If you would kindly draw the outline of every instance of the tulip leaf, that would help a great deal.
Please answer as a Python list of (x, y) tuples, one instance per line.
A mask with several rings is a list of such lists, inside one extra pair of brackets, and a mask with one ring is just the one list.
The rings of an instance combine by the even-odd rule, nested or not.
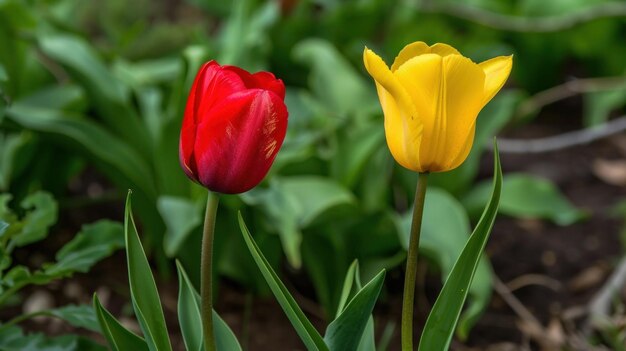
[(271, 180), (269, 189), (256, 189), (244, 195), (244, 199), (252, 204), (262, 205), (263, 209), (272, 220), (280, 236), (285, 253), (291, 265), (296, 268), (300, 267), (302, 261), (300, 247), (302, 240), (301, 230), (315, 222), (323, 219), (324, 215), (336, 215), (337, 209), (354, 204), (355, 198), (346, 188), (330, 179), (316, 176), (296, 176), (292, 177), (275, 177)]
[(120, 172), (125, 177), (147, 194), (153, 194), (155, 187), (150, 168), (135, 150), (123, 141), (112, 135), (94, 122), (85, 119), (77, 118), (63, 111), (39, 108), (16, 102), (7, 111), (7, 117), (23, 127), (38, 132), (59, 135), (75, 142), (83, 147), (100, 161)]
[[(371, 315), (374, 306), (384, 282), (385, 270), (383, 270), (372, 279), (369, 283), (362, 287), (358, 278), (359, 272), (356, 260), (351, 266), (347, 274), (337, 316), (328, 326), (324, 339), (331, 350), (343, 351), (358, 350), (362, 351), (373, 350), (374, 345), (373, 334), (373, 319)], [(348, 297), (352, 289), (353, 282), (358, 290), (348, 303)]]
[[(441, 271), (442, 280), (446, 280), (452, 270), (455, 263), (462, 251), (471, 229), (469, 219), (462, 205), (452, 196), (445, 191), (437, 188), (431, 187), (427, 190), (419, 248), (419, 252), (437, 264)], [(482, 257), (479, 264), (472, 282), (469, 288), (470, 304), (463, 314), (457, 330), (460, 337), (466, 338), (473, 324), (487, 307), (490, 301), (492, 288), (491, 279), (491, 270), (490, 265), (486, 257)], [(412, 216), (412, 210), (400, 217), (395, 217), (401, 243), (406, 251), (408, 246)]]
[(185, 198), (166, 196), (162, 196), (158, 198), (157, 207), (166, 225), (167, 229), (164, 239), (164, 246), (165, 252), (169, 257), (173, 257), (177, 254), (184, 243), (193, 230), (202, 224), (202, 212), (203, 208), (197, 203)]
[[(202, 325), (200, 307), (201, 309), (201, 303), (199, 295), (191, 283), (181, 264), (177, 261), (176, 263), (179, 277), (179, 292), (178, 309), (179, 321), (186, 349), (189, 351), (201, 351), (203, 347)], [(232, 331), (219, 315), (213, 310), (214, 333), (216, 345), (218, 351), (241, 351), (241, 347), (237, 339)]]
[[(586, 217), (586, 212), (575, 207), (569, 202), (549, 180), (533, 175), (518, 173), (506, 174), (503, 179), (502, 195), (500, 203), (500, 212), (510, 216), (526, 218), (539, 218), (546, 219), (563, 226), (572, 224)], [(463, 202), (469, 213), (476, 215), (480, 206), (488, 196), (488, 183), (481, 183), (466, 195)]]
[(246, 226), (240, 212), (239, 214), (239, 223), (241, 231), (247, 246), (259, 269), (282, 308), (306, 347), (309, 351), (329, 351), (328, 347), (325, 343), (324, 340), (305, 315), (280, 279), (262, 253), (256, 244)]
[(369, 84), (340, 53), (330, 42), (320, 39), (307, 39), (297, 44), (292, 52), (295, 60), (311, 66), (311, 74), (309, 80), (311, 88), (315, 93), (319, 100), (327, 104), (327, 110), (334, 114), (344, 115), (350, 113), (369, 113), (373, 111), (379, 111), (377, 100), (373, 89), (369, 89)]
[(149, 347), (150, 351), (170, 351), (172, 350), (160, 300), (155, 281), (152, 274), (151, 269), (140, 241), (132, 214), (131, 201), (131, 192), (129, 191), (126, 202), (124, 227), (127, 252), (128, 274), (132, 301), (134, 310)]
[(124, 351), (128, 350), (139, 351), (147, 351), (149, 350), (148, 346), (144, 340), (127, 329), (123, 326), (103, 307), (95, 294), (94, 293), (93, 302), (94, 308), (103, 334), (112, 350), (115, 351)]
[(467, 242), (451, 271), (427, 319), (419, 345), (419, 350), (425, 351), (436, 350), (448, 350), (457, 323), (469, 291), (470, 285), (477, 269), (496, 217), (498, 208), (502, 184), (502, 174), (497, 146), (494, 140), (494, 171), (493, 188), (491, 197), (476, 227)]
[(608, 91), (597, 91), (589, 93), (584, 96), (584, 122), (587, 127), (599, 125), (605, 122), (609, 119), (611, 112), (626, 105), (626, 82), (621, 86)]
[(41, 333), (24, 333), (20, 327), (13, 325), (8, 325), (0, 330), (0, 350), (5, 351), (97, 351), (105, 351), (106, 348), (94, 341), (78, 335), (66, 335), (49, 337)]

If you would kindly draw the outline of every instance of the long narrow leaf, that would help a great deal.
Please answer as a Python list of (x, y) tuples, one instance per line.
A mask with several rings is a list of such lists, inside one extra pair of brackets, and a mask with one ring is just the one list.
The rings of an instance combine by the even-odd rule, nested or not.
[(193, 288), (190, 283), (179, 261), (176, 261), (179, 283), (178, 312), (179, 322), (186, 350), (191, 351), (198, 351), (202, 350), (202, 324), (201, 315)]
[(149, 351), (148, 347), (145, 340), (128, 330), (123, 326), (103, 307), (95, 294), (94, 293), (93, 303), (97, 318), (101, 328), (102, 332), (113, 351), (124, 351), (128, 350), (139, 351)]
[(71, 115), (64, 111), (33, 107), (16, 101), (6, 112), (7, 117), (23, 127), (41, 133), (47, 133), (61, 136), (77, 143), (101, 162), (117, 171), (147, 194), (154, 194), (156, 187), (148, 164), (130, 145), (110, 133), (94, 122)]
[(372, 311), (383, 284), (386, 270), (382, 270), (356, 294), (337, 318), (329, 324), (324, 338), (331, 351), (356, 351), (358, 347), (367, 324), (371, 316)]
[(151, 351), (172, 351), (171, 346), (162, 308), (156, 285), (148, 262), (137, 232), (132, 214), (131, 201), (131, 193), (130, 190), (126, 200), (125, 219), (125, 236), (127, 252), (128, 271), (129, 281), (134, 310), (149, 347)]
[(302, 311), (263, 255), (253, 239), (243, 220), (240, 212), (239, 214), (239, 224), (245, 241), (252, 256), (273, 293), (308, 350), (315, 351), (328, 351), (328, 348), (321, 336), (307, 318)]
[(448, 350), (453, 334), (469, 290), (471, 282), (478, 265), (497, 214), (502, 183), (502, 174), (497, 146), (494, 139), (494, 175), (492, 195), (474, 231), (468, 240), (446, 281), (442, 290), (435, 303), (429, 315), (420, 341), (419, 350), (426, 351), (443, 351)]
[[(181, 264), (177, 261), (176, 263), (179, 277), (179, 294), (178, 309), (179, 321), (185, 345), (187, 351), (201, 351), (203, 339), (202, 332), (202, 325), (200, 309), (200, 296), (194, 288), (190, 281)], [(237, 339), (232, 331), (219, 315), (213, 310), (214, 333), (216, 341), (216, 346), (218, 351), (241, 351), (241, 347)]]

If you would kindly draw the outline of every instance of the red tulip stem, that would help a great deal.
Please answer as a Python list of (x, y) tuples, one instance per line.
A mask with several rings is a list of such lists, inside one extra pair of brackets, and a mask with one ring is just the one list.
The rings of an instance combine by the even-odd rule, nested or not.
[(421, 229), (425, 195), (427, 186), (428, 173), (420, 173), (418, 180), (413, 209), (413, 213), (407, 257), (406, 266), (401, 325), (401, 339), (402, 351), (413, 351), (413, 325), (414, 303), (414, 296), (416, 280), (416, 275), (418, 252)]
[(204, 351), (216, 351), (216, 346), (213, 328), (213, 312), (212, 301), (213, 297), (212, 290), (212, 262), (215, 222), (219, 199), (218, 195), (209, 190), (208, 195), (204, 226), (202, 243), (201, 262), (201, 314), (203, 331)]

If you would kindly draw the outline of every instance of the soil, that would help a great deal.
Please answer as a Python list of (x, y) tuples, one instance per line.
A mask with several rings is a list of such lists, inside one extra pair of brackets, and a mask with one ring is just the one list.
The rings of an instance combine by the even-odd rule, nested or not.
[[(486, 250), (496, 275), (504, 284), (504, 290), (510, 292), (540, 323), (540, 330), (531, 330), (527, 319), (515, 312), (498, 291), (494, 293), (490, 306), (472, 331), (468, 341), (454, 341), (453, 350), (546, 350), (566, 345), (575, 350), (572, 340), (585, 329), (587, 306), (612, 272), (624, 249), (620, 239), (624, 219), (612, 214), (612, 208), (626, 196), (625, 187), (607, 184), (594, 173), (594, 163), (599, 159), (620, 159), (626, 155), (622, 147), (624, 135), (589, 144), (542, 154), (500, 154), (504, 172), (525, 172), (550, 178), (573, 204), (589, 211), (589, 218), (570, 226), (561, 227), (546, 221), (515, 219), (499, 215)], [(277, 303), (272, 297), (252, 297), (234, 282), (223, 281), (216, 308), (238, 336), (247, 350), (306, 350)], [(109, 273), (125, 271), (126, 261), (121, 251), (97, 265), (89, 275), (82, 274), (45, 288), (58, 306), (65, 303), (90, 303), (92, 292), (96, 291), (105, 305), (117, 316), (127, 314), (130, 309), (126, 275)], [(378, 302), (375, 311), (378, 339), (388, 323), (393, 322), (398, 326), (401, 307), (402, 268), (388, 273), (386, 284), (387, 296)], [(416, 320), (418, 327), (423, 325), (428, 308), (440, 286), (439, 277), (428, 275), (420, 284)], [(574, 127), (552, 122), (548, 119), (539, 126), (534, 123), (505, 134), (506, 137), (533, 137), (558, 133)], [(176, 330), (177, 285), (175, 281), (166, 281), (158, 283), (170, 330)], [(30, 321), (22, 324), (28, 330), (39, 330), (51, 334), (61, 334), (70, 330), (61, 323)], [(491, 155), (484, 156), (481, 178), (491, 177)], [(399, 328), (395, 328), (389, 350), (399, 350)], [(20, 312), (18, 307), (3, 310), (0, 316), (4, 320)], [(174, 332), (172, 339), (177, 350), (183, 350), (181, 336)], [(322, 331), (325, 322), (311, 314), (312, 322)], [(52, 255), (56, 247), (42, 247), (41, 256)], [(27, 295), (44, 288), (34, 287), (26, 290)], [(134, 323), (130, 318), (121, 319), (130, 326)], [(77, 218), (65, 218), (65, 221), (77, 223)], [(78, 332), (103, 340), (98, 336), (82, 331)], [(114, 217), (121, 214), (116, 207)], [(305, 305), (311, 301), (300, 301)], [(299, 295), (312, 295), (307, 292)]]

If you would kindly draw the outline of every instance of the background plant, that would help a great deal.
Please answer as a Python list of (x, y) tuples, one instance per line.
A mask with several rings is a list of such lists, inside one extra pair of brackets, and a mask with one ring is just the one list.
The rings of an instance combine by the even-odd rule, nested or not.
[[(287, 104), (291, 115), (288, 137), (267, 181), (260, 188), (239, 197), (224, 198), (217, 225), (217, 273), (256, 293), (269, 293), (251, 258), (240, 258), (245, 246), (237, 226), (237, 211), (242, 210), (258, 244), (272, 266), (279, 269), (285, 258), (287, 279), (309, 278), (327, 317), (332, 316), (340, 304), (343, 278), (353, 259), (358, 259), (363, 282), (368, 281), (384, 267), (391, 273), (404, 260), (407, 229), (403, 225), (414, 192), (415, 176), (396, 167), (385, 148), (374, 91), (359, 63), (364, 43), (389, 59), (408, 41), (448, 42), (476, 61), (500, 54), (514, 54), (516, 62), (510, 85), (479, 115), (476, 143), (468, 161), (458, 170), (429, 180), (434, 189), (428, 195), (433, 206), (432, 221), (424, 223), (424, 256), (428, 256), (436, 273), (444, 278), (459, 252), (458, 241), (477, 220), (488, 194), (488, 185), (477, 185), (488, 175), (480, 165), (492, 135), (515, 131), (517, 127), (545, 123), (565, 109), (570, 129), (602, 124), (623, 113), (626, 100), (624, 85), (624, 11), (621, 2), (600, 0), (518, 1), (311, 1), (190, 1), (150, 3), (115, 0), (99, 3), (70, 0), (6, 0), (0, 2), (0, 41), (6, 48), (0, 52), (0, 189), (14, 195), (16, 204), (40, 188), (53, 194), (62, 203), (121, 204), (127, 189), (132, 188), (147, 251), (153, 253), (163, 277), (175, 270), (171, 258), (178, 257), (195, 285), (198, 279), (196, 256), (198, 250), (203, 209), (202, 190), (188, 183), (179, 169), (176, 148), (186, 90), (200, 62), (213, 58), (251, 70), (268, 69), (288, 84)], [(545, 172), (507, 174), (506, 162), (500, 213), (513, 217), (542, 219), (558, 225), (570, 225), (592, 214), (569, 203)], [(491, 270), (486, 259), (472, 289), (467, 321), (474, 321), (491, 299)], [(91, 197), (67, 185), (73, 181), (93, 176), (104, 190)], [(454, 214), (445, 227), (435, 221), (448, 213)], [(458, 335), (467, 336), (472, 323), (462, 324)], [(504, 139), (500, 146), (505, 154), (510, 147)]]

